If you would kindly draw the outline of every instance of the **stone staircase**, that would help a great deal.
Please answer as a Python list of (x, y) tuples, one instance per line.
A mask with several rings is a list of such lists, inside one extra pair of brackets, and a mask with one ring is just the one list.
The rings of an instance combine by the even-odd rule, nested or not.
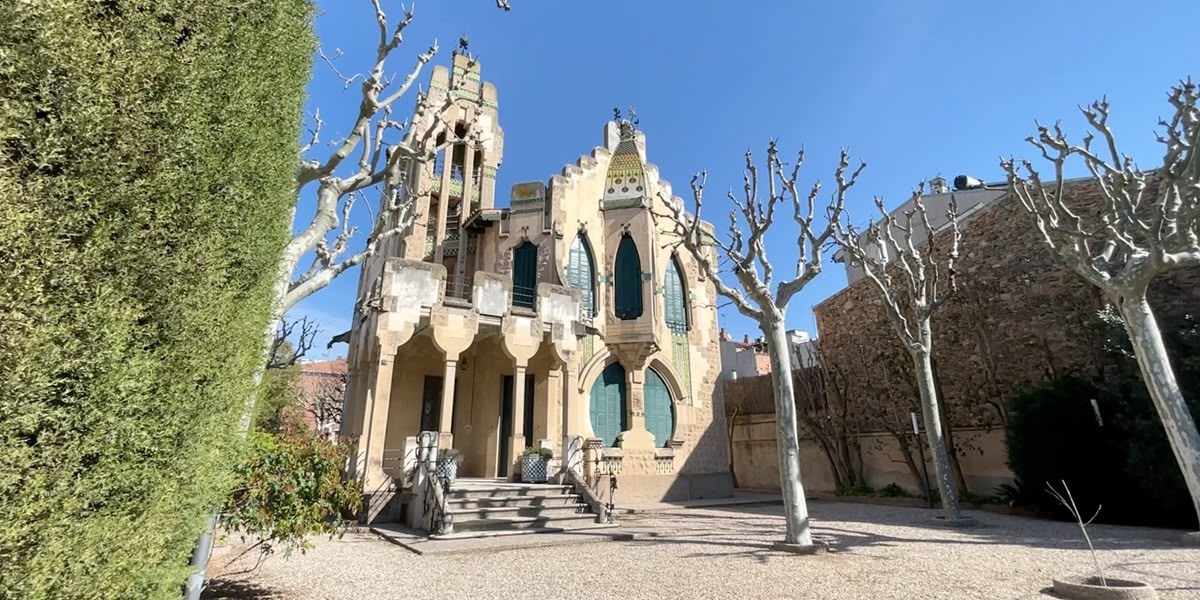
[(453, 532), (432, 538), (449, 539), (563, 531), (606, 527), (610, 525), (597, 523), (597, 517), (570, 485), (516, 483), (500, 480), (478, 479), (459, 479), (451, 487), (447, 502), (447, 513), (453, 516)]

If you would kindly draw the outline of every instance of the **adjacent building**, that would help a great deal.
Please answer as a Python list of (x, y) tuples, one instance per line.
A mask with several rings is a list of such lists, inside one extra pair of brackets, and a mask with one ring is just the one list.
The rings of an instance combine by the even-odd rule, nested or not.
[[(765, 339), (761, 336), (753, 340), (746, 334), (741, 341), (734, 340), (728, 332), (722, 328), (719, 334), (721, 342), (720, 348), (722, 365), (720, 381), (726, 381), (766, 374), (770, 374), (772, 369)], [(803, 330), (788, 330), (787, 335), (789, 342), (789, 357), (792, 370), (815, 365), (817, 358), (816, 340)]]

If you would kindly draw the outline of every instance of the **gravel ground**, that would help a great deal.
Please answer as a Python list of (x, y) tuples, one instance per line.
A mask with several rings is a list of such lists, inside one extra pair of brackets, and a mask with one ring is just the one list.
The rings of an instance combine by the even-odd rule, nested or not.
[[(218, 575), (210, 598), (352, 599), (419, 598), (558, 598), (591, 599), (676, 598), (949, 599), (1050, 598), (1041, 592), (1057, 574), (1088, 574), (1092, 562), (1075, 525), (972, 511), (982, 526), (967, 530), (950, 530), (924, 526), (933, 513), (921, 509), (860, 504), (815, 502), (810, 504), (816, 536), (830, 543), (835, 552), (822, 556), (797, 556), (771, 551), (770, 542), (780, 539), (783, 526), (780, 506), (749, 506), (721, 509), (685, 509), (623, 517), (623, 528), (659, 534), (628, 542), (604, 542), (561, 547), (519, 549), (479, 554), (422, 557), (365, 533), (317, 543), (316, 549), (286, 560), (273, 556), (250, 575)], [(1162, 599), (1200, 599), (1200, 548), (1176, 545), (1179, 531), (1097, 525), (1088, 528), (1107, 576), (1145, 581), (1156, 586)], [(218, 548), (213, 565), (225, 565), (232, 548)]]

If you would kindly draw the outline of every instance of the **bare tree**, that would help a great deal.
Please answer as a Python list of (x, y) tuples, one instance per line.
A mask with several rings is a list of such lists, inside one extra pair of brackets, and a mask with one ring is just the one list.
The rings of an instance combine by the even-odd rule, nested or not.
[[(787, 307), (791, 299), (822, 271), (821, 251), (834, 233), (834, 224), (840, 220), (847, 191), (854, 185), (866, 163), (850, 171), (848, 151), (843, 150), (835, 175), (837, 186), (826, 208), (824, 227), (813, 225), (818, 218), (816, 202), (821, 190), (819, 181), (804, 196), (796, 185), (804, 157), (802, 150), (788, 170), (779, 156), (775, 141), (770, 141), (766, 155), (766, 196), (761, 196), (759, 170), (750, 151), (746, 152), (741, 200), (730, 190), (726, 196), (737, 210), (730, 209), (729, 241), (717, 240), (700, 221), (706, 175), (705, 171), (691, 178), (691, 187), (696, 214), (688, 215), (681, 198), (661, 198), (668, 208), (678, 241), (694, 258), (705, 277), (711, 279), (718, 293), (730, 301), (743, 314), (755, 320), (766, 338), (772, 371), (781, 481), (786, 521), (785, 544), (812, 546), (812, 540), (800, 468), (795, 393), (785, 321)], [(797, 229), (798, 257), (794, 277), (774, 283), (774, 269), (767, 256), (765, 236), (774, 222), (777, 206), (790, 201)], [(709, 244), (719, 247), (730, 263), (737, 284), (726, 284), (722, 278)]]
[[(1148, 287), (1157, 276), (1173, 269), (1200, 267), (1200, 117), (1197, 102), (1197, 86), (1189, 79), (1174, 87), (1168, 97), (1174, 115), (1158, 124), (1164, 129), (1157, 139), (1166, 148), (1161, 165), (1148, 173), (1136, 166), (1130, 157), (1121, 153), (1109, 124), (1109, 105), (1105, 98), (1080, 109), (1091, 129), (1079, 145), (1070, 144), (1058, 123), (1051, 128), (1037, 124), (1038, 136), (1026, 138), (1054, 168), (1053, 180), (1045, 181), (1029, 161), (1002, 160), (1010, 191), (1019, 198), (1026, 210), (1032, 215), (1046, 245), (1064, 263), (1101, 291), (1116, 307), (1131, 343), (1144, 381), (1160, 417), (1185, 480), (1196, 511), (1200, 517), (1200, 434), (1187, 406), (1165, 348), (1159, 326), (1147, 300)], [(1090, 184), (1100, 191), (1101, 206), (1081, 217), (1081, 207), (1070, 208), (1064, 173), (1068, 159), (1081, 158), (1091, 175)], [(1100, 148), (1092, 147), (1099, 133)]]
[(821, 348), (822, 341), (813, 342), (813, 363), (793, 371), (798, 407), (798, 420), (800, 429), (814, 440), (826, 458), (838, 490), (854, 489), (864, 482), (860, 441), (864, 414), (853, 406), (853, 393), (850, 381), (843, 370)]
[(335, 430), (341, 423), (343, 402), (348, 381), (348, 372), (342, 372), (321, 373), (313, 375), (318, 378), (309, 391), (306, 400), (305, 409), (311, 417), (319, 435), (327, 436), (331, 430)]
[(285, 317), (280, 319), (271, 347), (267, 369), (283, 369), (293, 366), (301, 359), (306, 356), (313, 346), (316, 336), (320, 331), (318, 324), (306, 316), (299, 319), (290, 320)]
[[(958, 522), (961, 515), (941, 418), (932, 359), (932, 316), (955, 288), (955, 267), (961, 235), (958, 228), (956, 204), (952, 196), (947, 216), (948, 240), (944, 256), (939, 256), (939, 236), (930, 221), (928, 211), (922, 200), (924, 183), (913, 192), (910, 201), (912, 206), (899, 217), (885, 209), (882, 198), (874, 198), (881, 220), (870, 225), (861, 234), (851, 225), (838, 222), (835, 241), (854, 263), (861, 267), (866, 278), (881, 295), (886, 313), (914, 365), (926, 435), (931, 451), (945, 519)], [(943, 286), (943, 265), (947, 284)]]

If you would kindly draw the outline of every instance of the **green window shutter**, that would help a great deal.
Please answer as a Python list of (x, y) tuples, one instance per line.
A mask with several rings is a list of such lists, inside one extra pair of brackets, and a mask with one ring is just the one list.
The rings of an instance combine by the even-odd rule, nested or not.
[(627, 429), (627, 392), (625, 384), (625, 370), (619, 363), (615, 362), (607, 366), (592, 386), (590, 398), (590, 418), (594, 434), (604, 441), (605, 446), (615, 446), (618, 434)]
[(615, 259), (615, 270), (614, 310), (617, 317), (623, 320), (637, 319), (643, 314), (642, 274), (639, 254), (635, 243), (627, 233), (619, 243)]
[(582, 315), (585, 320), (591, 320), (595, 313), (594, 270), (591, 252), (585, 234), (580, 233), (573, 242), (569, 252), (567, 271), (567, 285), (581, 292)]
[(660, 447), (666, 446), (673, 436), (674, 430), (674, 419), (671, 395), (665, 382), (659, 374), (652, 368), (647, 368), (645, 372), (644, 394), (645, 400), (645, 419), (646, 429), (654, 436), (656, 445)]
[(533, 308), (536, 294), (537, 270), (537, 246), (528, 241), (526, 241), (513, 250), (513, 287), (512, 291), (513, 305), (526, 308)]
[(683, 277), (682, 272), (676, 259), (672, 258), (666, 268), (664, 279), (664, 287), (665, 321), (671, 331), (675, 333), (685, 333), (688, 326), (687, 316), (686, 295), (683, 283)]
[(525, 380), (525, 392), (523, 422), (523, 430), (525, 438), (525, 444), (526, 448), (532, 447), (534, 440), (534, 434), (535, 386), (536, 382), (534, 374), (527, 374)]

